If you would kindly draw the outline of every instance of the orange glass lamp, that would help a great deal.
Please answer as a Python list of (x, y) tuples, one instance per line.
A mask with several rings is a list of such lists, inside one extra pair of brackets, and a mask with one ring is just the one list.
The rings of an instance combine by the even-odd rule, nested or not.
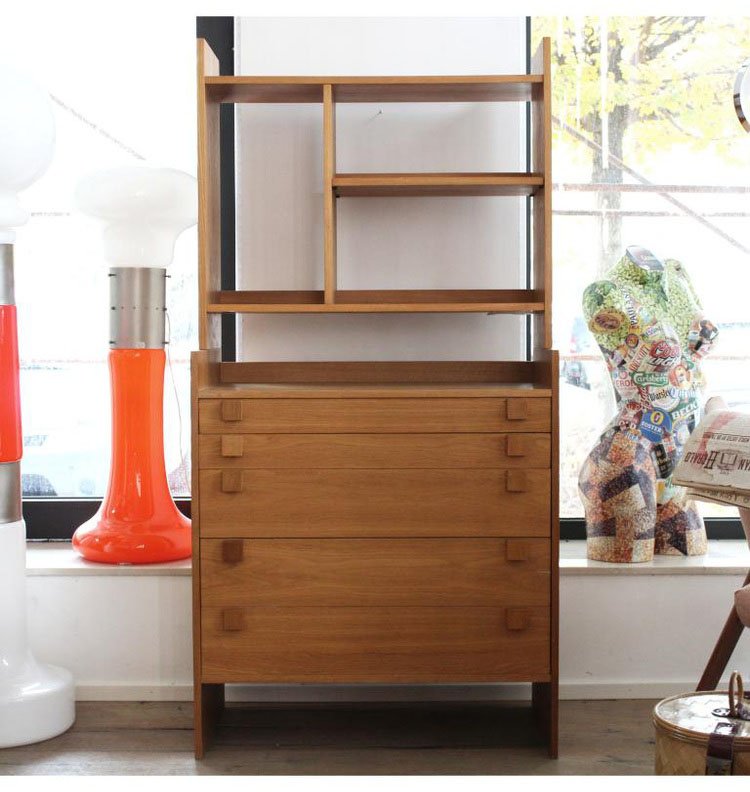
[(75, 531), (72, 546), (87, 560), (113, 564), (145, 564), (178, 560), (191, 556), (191, 523), (175, 506), (168, 486), (164, 457), (163, 430), (163, 394), (165, 359), (166, 277), (177, 236), (197, 222), (196, 180), (179, 170), (132, 167), (98, 172), (80, 183), (75, 197), (79, 210), (103, 222), (104, 255), (110, 265), (110, 342), (109, 363), (112, 403), (112, 454), (108, 487), (100, 508), (94, 516)]

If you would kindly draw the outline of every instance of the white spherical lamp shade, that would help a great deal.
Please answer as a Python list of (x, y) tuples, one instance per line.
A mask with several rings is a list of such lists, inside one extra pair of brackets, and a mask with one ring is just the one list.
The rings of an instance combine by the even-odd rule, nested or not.
[(104, 257), (111, 267), (168, 267), (172, 260), (176, 239), (185, 230), (197, 223), (197, 183), (195, 178), (179, 170), (141, 166), (110, 169), (96, 172), (83, 179), (79, 184), (75, 196), (76, 207), (83, 213), (99, 220), (103, 226)]
[(0, 242), (13, 241), (12, 229), (28, 221), (28, 213), (19, 203), (17, 194), (29, 186), (45, 172), (50, 163), (54, 152), (55, 134), (54, 118), (50, 99), (47, 93), (26, 76), (0, 63), (0, 219)]

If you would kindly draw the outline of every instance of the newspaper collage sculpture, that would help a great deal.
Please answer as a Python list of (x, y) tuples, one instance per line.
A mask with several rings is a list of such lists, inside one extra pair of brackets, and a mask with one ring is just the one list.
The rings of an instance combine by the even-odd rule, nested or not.
[(631, 247), (605, 278), (588, 286), (583, 297), (584, 316), (608, 364), (617, 402), (617, 413), (587, 457), (579, 476), (579, 489), (585, 510), (589, 559), (613, 562), (639, 562), (651, 560), (654, 553), (693, 555), (705, 554), (707, 546), (704, 523), (686, 490), (673, 484), (672, 473), (685, 445), (700, 418), (703, 381), (700, 361), (710, 351), (719, 330), (704, 316), (697, 295), (683, 266), (676, 260), (661, 261), (643, 248)]

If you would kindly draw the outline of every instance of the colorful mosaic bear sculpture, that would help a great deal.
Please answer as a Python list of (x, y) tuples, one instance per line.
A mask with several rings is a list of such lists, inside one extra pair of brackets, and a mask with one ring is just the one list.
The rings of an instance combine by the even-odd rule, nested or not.
[(704, 317), (698, 298), (683, 266), (673, 259), (662, 263), (645, 249), (632, 246), (603, 279), (588, 286), (583, 295), (584, 316), (606, 359), (616, 394), (618, 412), (586, 459), (579, 477), (579, 490), (586, 512), (588, 558), (612, 562), (639, 562), (652, 560), (654, 552), (664, 554), (701, 555), (707, 550), (705, 527), (693, 501), (687, 498), (684, 488), (674, 486), (670, 477), (686, 441), (700, 418), (703, 383), (701, 361), (711, 348), (719, 330)]

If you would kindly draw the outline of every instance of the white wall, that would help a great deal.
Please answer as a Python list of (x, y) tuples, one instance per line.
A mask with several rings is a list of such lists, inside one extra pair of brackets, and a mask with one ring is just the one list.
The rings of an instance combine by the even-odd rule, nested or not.
[[(338, 201), (338, 253), (339, 289), (454, 288), (522, 288), (525, 264), (523, 199), (496, 198), (343, 198)], [(241, 18), (237, 20), (236, 73), (265, 75), (491, 74), (525, 72), (525, 18), (392, 18)], [(237, 111), (237, 233), (238, 289), (322, 289), (322, 106), (316, 105), (243, 105)], [(517, 103), (339, 104), (337, 111), (337, 171), (511, 171), (524, 169), (524, 105)], [(266, 316), (242, 318), (239, 351), (243, 359), (512, 359), (522, 357), (522, 318), (509, 316), (459, 315), (334, 316)]]

